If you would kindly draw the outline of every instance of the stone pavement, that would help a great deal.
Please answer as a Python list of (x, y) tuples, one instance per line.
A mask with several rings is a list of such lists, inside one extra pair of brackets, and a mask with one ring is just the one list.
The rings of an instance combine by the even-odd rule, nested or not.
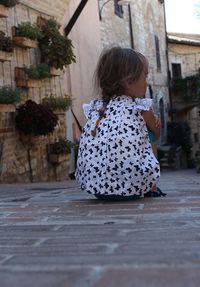
[(0, 287), (114, 287), (118, 286), (129, 287), (169, 287), (187, 287), (200, 286), (200, 175), (193, 170), (185, 170), (181, 171), (163, 172), (159, 185), (163, 191), (169, 193), (166, 198), (149, 198), (128, 202), (100, 202), (91, 196), (80, 191), (75, 181), (49, 183), (16, 185), (0, 185)]

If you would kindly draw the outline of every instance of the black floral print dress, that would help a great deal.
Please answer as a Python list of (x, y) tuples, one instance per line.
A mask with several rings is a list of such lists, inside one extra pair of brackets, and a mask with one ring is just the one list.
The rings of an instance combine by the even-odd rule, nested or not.
[(106, 108), (105, 117), (101, 119), (95, 138), (91, 133), (99, 116), (98, 109), (103, 106), (103, 101), (99, 99), (93, 101), (88, 104), (83, 105), (84, 112), (87, 118), (87, 122), (85, 126), (81, 137), (77, 163), (76, 178), (80, 184), (82, 189), (94, 195), (112, 195), (131, 196), (135, 195), (143, 197), (145, 193), (150, 191), (152, 186), (157, 183), (160, 175), (160, 171), (159, 164), (152, 151), (148, 136), (146, 124), (142, 116), (142, 111), (150, 108), (152, 103), (152, 99), (143, 99), (137, 98), (134, 100), (124, 95), (116, 97), (110, 101)]

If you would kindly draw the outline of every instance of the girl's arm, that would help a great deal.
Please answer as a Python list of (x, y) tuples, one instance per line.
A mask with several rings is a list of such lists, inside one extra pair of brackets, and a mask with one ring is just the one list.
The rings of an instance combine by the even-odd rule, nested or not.
[(142, 114), (147, 126), (155, 135), (157, 139), (159, 138), (160, 134), (161, 124), (159, 118), (155, 116), (152, 110), (153, 109), (149, 109), (151, 110), (145, 111), (144, 110)]

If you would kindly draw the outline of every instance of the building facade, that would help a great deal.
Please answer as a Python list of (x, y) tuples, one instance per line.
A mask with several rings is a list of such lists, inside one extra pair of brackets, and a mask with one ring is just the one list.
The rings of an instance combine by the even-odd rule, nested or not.
[[(27, 145), (21, 141), (19, 133), (15, 127), (15, 112), (7, 112), (0, 110), (0, 182), (20, 182), (39, 181), (58, 180), (67, 179), (69, 170), (70, 161), (64, 161), (58, 164), (52, 164), (48, 158), (47, 145), (59, 137), (66, 137), (71, 140), (76, 136), (76, 129), (73, 123), (73, 119), (70, 111), (58, 114), (59, 121), (52, 135), (35, 137), (31, 145)], [(97, 59), (100, 52), (100, 35), (98, 13), (98, 3), (95, 1), (89, 1), (78, 19), (69, 36), (74, 47), (73, 50), (76, 57), (76, 62), (66, 67), (59, 76), (54, 77), (42, 80), (39, 86), (20, 88), (21, 101), (19, 105), (30, 99), (37, 103), (41, 103), (43, 98), (48, 95), (64, 96), (66, 94), (70, 94), (73, 99), (73, 109), (80, 122), (83, 123), (82, 103), (87, 101), (93, 97), (92, 88), (92, 76)], [(19, 23), (26, 22), (37, 23), (39, 17), (47, 19), (54, 19), (61, 24), (60, 32), (64, 35), (64, 29), (80, 2), (79, 0), (60, 0), (56, 1), (48, 0), (38, 0), (34, 1), (26, 0), (19, 0), (16, 6), (9, 8), (6, 16), (0, 17), (0, 30), (7, 36), (13, 37), (12, 32), (12, 26), (17, 27)], [(0, 57), (0, 87), (10, 86), (14, 88), (17, 86), (15, 68), (29, 67), (32, 65), (37, 65), (40, 61), (40, 52), (38, 48), (26, 48), (15, 45), (11, 59), (3, 60)]]
[(168, 66), (166, 48), (166, 35), (165, 20), (164, 5), (163, 1), (153, 0), (129, 1), (130, 5), (119, 5), (117, 0), (110, 1), (105, 5), (103, 4), (107, 1), (99, 0), (99, 5), (101, 29), (101, 34), (102, 46), (105, 47), (113, 45), (119, 45), (132, 47), (145, 55), (149, 62), (149, 89), (147, 92), (148, 96), (153, 98), (155, 113), (161, 118), (162, 124), (162, 132), (160, 142), (160, 144), (165, 143), (166, 139), (168, 116), (169, 103), (168, 82)]
[[(168, 47), (169, 63), (171, 78), (172, 109), (174, 122), (188, 122), (191, 129), (192, 153), (193, 158), (195, 154), (199, 148), (200, 140), (200, 111), (198, 99), (199, 88), (192, 93), (192, 86), (190, 86), (191, 80), (195, 75), (199, 75), (200, 63), (200, 35), (183, 34), (173, 33), (168, 33)], [(185, 90), (175, 89), (175, 84), (177, 80), (187, 81), (186, 85)], [(186, 98), (186, 93), (188, 93), (188, 98)]]

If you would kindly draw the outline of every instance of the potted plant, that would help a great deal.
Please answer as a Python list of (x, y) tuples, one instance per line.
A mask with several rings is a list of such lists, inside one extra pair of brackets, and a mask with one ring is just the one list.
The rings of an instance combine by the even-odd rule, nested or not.
[(0, 17), (8, 17), (8, 9), (16, 5), (17, 3), (17, 1), (15, 0), (0, 0)]
[(41, 29), (36, 25), (38, 24), (32, 24), (29, 22), (24, 22), (20, 24), (19, 23), (18, 27), (12, 27), (13, 39), (14, 42), (16, 46), (19, 46), (23, 48), (37, 48), (38, 43), (37, 42), (38, 39), (42, 37)]
[(33, 137), (36, 136), (46, 135), (53, 132), (56, 125), (57, 125), (58, 119), (51, 109), (41, 104), (38, 104), (30, 99), (23, 104), (19, 106), (16, 110), (17, 111), (15, 119), (16, 128), (20, 131), (20, 139), (26, 143), (27, 137), (23, 137), (27, 135), (29, 140)]
[(196, 153), (195, 156), (195, 161), (196, 169), (197, 173), (200, 173), (200, 148), (199, 148)]
[(40, 64), (36, 66), (24, 67), (25, 68), (15, 67), (15, 75), (16, 85), (19, 87), (30, 88), (37, 87), (41, 87), (41, 83), (42, 84), (40, 80), (51, 77), (50, 76), (50, 68), (48, 65), (44, 64)]
[(47, 78), (51, 77), (50, 76), (50, 68), (47, 64), (43, 63), (41, 64), (40, 64), (36, 66), (31, 66), (28, 68), (26, 67), (24, 68), (26, 73), (30, 79), (41, 80)]
[(12, 55), (11, 53), (13, 52), (13, 42), (10, 37), (6, 37), (4, 32), (0, 31), (0, 61), (11, 61)]
[(11, 87), (5, 87), (5, 86), (0, 88), (0, 112), (15, 112), (16, 108), (15, 108), (14, 104), (20, 101), (20, 94), (19, 90)]
[(59, 96), (49, 95), (51, 96), (46, 96), (42, 101), (43, 104), (49, 107), (53, 110), (60, 110), (65, 111), (70, 107), (72, 103), (72, 97), (66, 94), (63, 97)]
[(54, 68), (63, 70), (64, 67), (70, 64), (75, 61), (75, 56), (73, 52), (73, 48), (72, 41), (66, 37), (62, 35), (61, 34), (59, 30), (60, 26), (54, 19), (48, 19), (50, 20), (46, 20), (40, 21), (39, 25), (41, 26), (42, 33), (42, 37), (40, 37), (39, 42), (39, 46), (41, 54), (41, 61), (45, 63)]
[(63, 137), (61, 137), (54, 142), (49, 144), (48, 147), (48, 160), (52, 163), (58, 164), (64, 161), (69, 160), (69, 158), (71, 151), (72, 146), (73, 148), (73, 143), (65, 138)]

